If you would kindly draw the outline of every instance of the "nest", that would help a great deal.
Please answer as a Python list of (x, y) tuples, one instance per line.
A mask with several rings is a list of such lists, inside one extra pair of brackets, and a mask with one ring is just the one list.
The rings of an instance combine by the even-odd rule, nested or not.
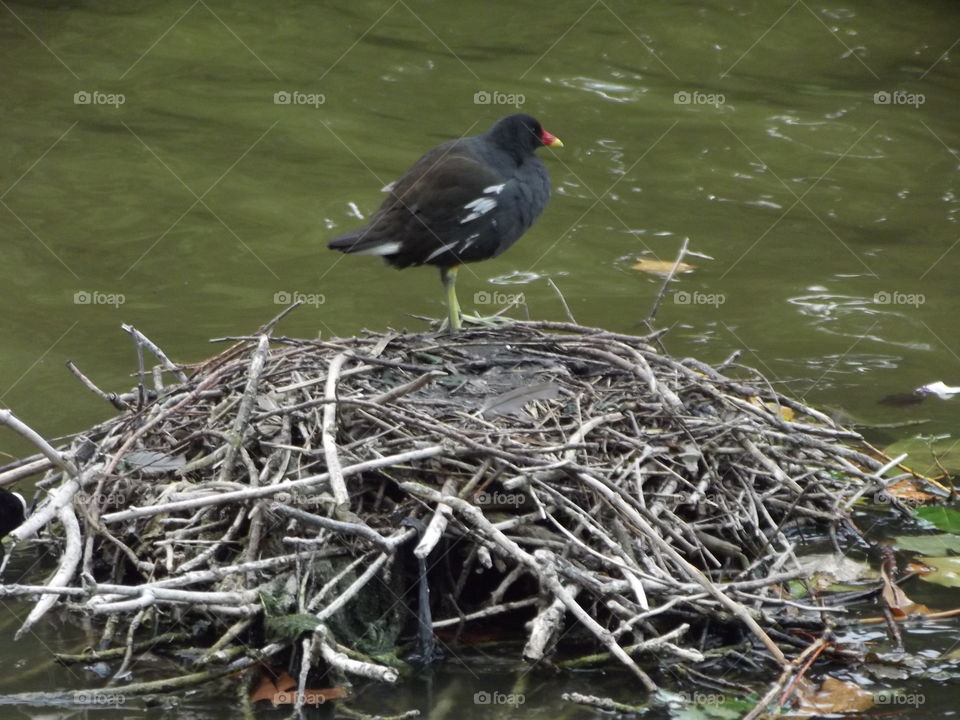
[[(55, 462), (41, 483), (46, 497), (14, 536), (19, 541), (43, 529), (60, 565), (47, 586), (0, 586), (3, 595), (43, 594), (20, 633), (56, 604), (107, 620), (100, 649), (115, 648), (121, 678), (148, 639), (195, 651), (190, 683), (223, 676), (273, 658), (285, 658), (302, 690), (318, 678), (344, 685), (351, 676), (393, 683), (406, 668), (435, 661), (453, 633), (472, 626), (510, 628), (526, 661), (623, 664), (647, 689), (655, 689), (659, 664), (701, 665), (708, 650), (736, 643), (781, 664), (798, 644), (790, 629), (822, 629), (822, 605), (782, 599), (781, 584), (802, 576), (793, 551), (803, 527), (844, 525), (850, 504), (886, 470), (885, 461), (825, 415), (777, 393), (759, 374), (731, 363), (719, 369), (663, 353), (656, 335), (638, 338), (565, 323), (534, 322), (458, 335), (373, 333), (358, 338), (308, 340), (253, 334), (198, 367), (177, 367), (132, 328), (139, 342), (163, 359), (151, 383), (110, 401), (125, 411), (46, 455)], [(125, 694), (171, 688), (177, 678), (125, 686)]]

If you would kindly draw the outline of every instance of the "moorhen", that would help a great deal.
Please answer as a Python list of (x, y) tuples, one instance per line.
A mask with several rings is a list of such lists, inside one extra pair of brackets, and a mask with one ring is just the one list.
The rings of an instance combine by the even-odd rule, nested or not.
[(445, 142), (425, 154), (399, 180), (384, 189), (390, 193), (366, 226), (331, 240), (327, 247), (347, 253), (379, 255), (396, 268), (429, 264), (439, 268), (447, 296), (449, 325), (452, 331), (461, 328), (461, 314), (455, 291), (456, 274), (460, 264), (495, 258), (516, 242), (542, 212), (549, 198), (550, 184), (547, 169), (533, 152), (541, 146), (563, 146), (558, 138), (545, 130), (536, 119), (526, 114), (514, 114), (501, 119), (485, 134)]
[[(25, 521), (27, 505), (25, 498), (19, 493), (0, 488), (0, 541)], [(0, 545), (0, 565), (2, 565), (5, 553), (2, 545)]]

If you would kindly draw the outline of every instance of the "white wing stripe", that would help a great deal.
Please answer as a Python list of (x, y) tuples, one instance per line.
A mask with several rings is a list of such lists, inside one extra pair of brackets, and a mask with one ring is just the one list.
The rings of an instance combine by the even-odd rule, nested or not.
[(355, 254), (362, 255), (373, 255), (384, 256), (394, 254), (400, 250), (401, 243), (397, 241), (391, 241), (374, 246), (361, 250), (355, 252)]
[(455, 241), (444, 245), (440, 247), (436, 250), (431, 253), (423, 262), (428, 262), (434, 259), (444, 253), (454, 248), (458, 245), (458, 241)]
[(497, 205), (497, 201), (491, 198), (481, 197), (465, 205), (465, 208), (473, 211), (464, 217), (460, 222), (461, 225), (478, 218), (494, 209)]

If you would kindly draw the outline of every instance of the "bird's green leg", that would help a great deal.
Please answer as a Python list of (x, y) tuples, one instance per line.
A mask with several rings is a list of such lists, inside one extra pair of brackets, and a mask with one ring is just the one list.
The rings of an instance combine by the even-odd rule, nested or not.
[(468, 315), (461, 312), (455, 289), (455, 284), (459, 265), (448, 268), (440, 268), (441, 278), (447, 294), (448, 317), (441, 329), (445, 327), (452, 332), (462, 329), (462, 322), (483, 327), (500, 327), (512, 323), (511, 319), (499, 315), (487, 316)]
[(446, 291), (448, 311), (448, 326), (451, 332), (461, 329), (460, 309), (455, 289), (455, 283), (459, 266), (448, 267), (443, 267), (440, 269), (442, 282)]

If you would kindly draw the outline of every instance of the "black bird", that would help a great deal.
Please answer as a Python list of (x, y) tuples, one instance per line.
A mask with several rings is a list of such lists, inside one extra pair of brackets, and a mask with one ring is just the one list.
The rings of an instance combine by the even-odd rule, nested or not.
[[(27, 509), (27, 504), (25, 499), (21, 494), (0, 488), (0, 541), (25, 521)], [(0, 544), (0, 565), (4, 559), (5, 551)]]
[(438, 267), (446, 290), (450, 329), (461, 328), (461, 314), (455, 291), (456, 274), (460, 264), (495, 258), (516, 242), (542, 212), (549, 198), (550, 184), (547, 169), (534, 153), (541, 146), (563, 146), (558, 138), (545, 130), (535, 118), (525, 114), (515, 114), (503, 118), (484, 134), (445, 142), (425, 154), (399, 180), (384, 188), (390, 193), (366, 226), (331, 240), (328, 248), (348, 253), (379, 255), (396, 268), (428, 264)]

